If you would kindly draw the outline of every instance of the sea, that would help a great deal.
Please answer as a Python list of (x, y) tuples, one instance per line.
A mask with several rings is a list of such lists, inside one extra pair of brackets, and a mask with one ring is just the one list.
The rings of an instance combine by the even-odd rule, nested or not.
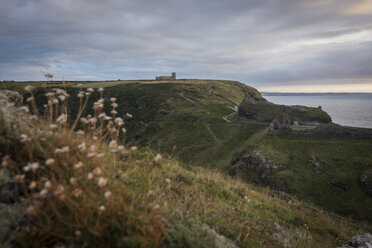
[(372, 128), (372, 94), (364, 93), (262, 93), (263, 97), (272, 102), (277, 104), (292, 105), (300, 105), (314, 107), (321, 106), (331, 117), (333, 122), (344, 126)]

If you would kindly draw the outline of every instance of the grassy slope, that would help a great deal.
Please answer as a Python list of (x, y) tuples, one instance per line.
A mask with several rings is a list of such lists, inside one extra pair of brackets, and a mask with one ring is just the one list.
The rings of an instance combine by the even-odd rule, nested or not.
[[(135, 117), (127, 122), (128, 132), (127, 142), (143, 147), (148, 146), (178, 159), (183, 163), (212, 168), (218, 168), (224, 171), (230, 168), (230, 161), (233, 154), (240, 151), (247, 152), (258, 149), (271, 156), (279, 157), (288, 162), (288, 168), (273, 175), (273, 177), (286, 177), (289, 184), (289, 190), (299, 197), (316, 203), (328, 209), (345, 214), (351, 214), (356, 217), (371, 220), (372, 199), (362, 191), (359, 185), (359, 178), (362, 168), (372, 164), (371, 158), (372, 140), (332, 139), (328, 138), (316, 139), (309, 138), (267, 137), (265, 133), (266, 127), (255, 124), (247, 124), (225, 121), (221, 117), (234, 115), (231, 108), (239, 104), (244, 95), (245, 88), (240, 84), (229, 81), (201, 80), (181, 80), (174, 82), (163, 82), (147, 81), (143, 83), (129, 82), (92, 82), (84, 83), (85, 87), (109, 86), (105, 88), (105, 95), (111, 97), (117, 97), (120, 105), (119, 115), (124, 115), (127, 111)], [(322, 174), (317, 174), (308, 163), (311, 154), (318, 156), (321, 161), (326, 163), (331, 167)], [(350, 186), (350, 190), (346, 192), (334, 191), (329, 184), (331, 180), (344, 182)], [(197, 122), (187, 122), (183, 119), (190, 114), (197, 118)], [(160, 110), (167, 112), (167, 116), (160, 114)], [(144, 108), (137, 108), (141, 103), (145, 103)], [(77, 102), (70, 103), (76, 107)], [(76, 83), (66, 83), (71, 86)]]
[[(301, 202), (289, 195), (250, 185), (212, 170), (196, 167), (186, 169), (174, 160), (166, 160), (156, 164), (151, 161), (155, 154), (148, 151), (130, 151), (115, 159), (105, 143), (94, 141), (89, 135), (79, 136), (71, 135), (61, 129), (49, 134), (48, 127), (38, 124), (45, 132), (41, 132), (30, 141), (17, 149), (17, 153), (12, 153), (12, 158), (16, 163), (15, 171), (22, 170), (22, 166), (28, 161), (44, 163), (47, 158), (55, 157), (55, 165), (48, 166), (44, 165), (36, 172), (27, 174), (25, 187), (32, 180), (37, 181), (38, 187), (42, 186), (47, 179), (53, 183), (49, 193), (43, 200), (43, 204), (35, 202), (36, 212), (31, 215), (28, 228), (21, 230), (18, 245), (24, 247), (49, 247), (61, 241), (88, 247), (213, 247), (213, 235), (200, 228), (205, 224), (232, 240), (240, 247), (334, 247), (343, 243), (353, 235), (368, 231), (368, 226), (326, 212), (310, 204)], [(108, 179), (108, 184), (103, 188), (98, 188), (95, 180), (87, 180), (86, 174), (98, 166), (102, 169), (102, 176)], [(95, 143), (97, 151), (106, 153), (101, 160), (93, 160), (86, 157), (88, 151), (77, 147), (84, 141), (89, 146)], [(68, 145), (71, 149), (65, 154), (53, 155), (54, 148)], [(57, 185), (64, 185), (63, 195), (53, 193)], [(84, 167), (77, 169), (72, 169), (76, 161), (83, 161)], [(112, 192), (112, 197), (104, 200), (103, 193), (108, 190)], [(78, 181), (72, 186), (68, 180), (73, 177)], [(82, 189), (82, 194), (74, 196), (75, 189)], [(99, 212), (99, 205), (107, 207), (105, 211)]]

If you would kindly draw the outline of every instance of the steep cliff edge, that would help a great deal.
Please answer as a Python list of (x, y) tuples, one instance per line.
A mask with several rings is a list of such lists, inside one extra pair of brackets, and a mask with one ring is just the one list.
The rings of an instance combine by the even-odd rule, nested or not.
[(251, 90), (247, 92), (243, 100), (240, 104), (238, 108), (238, 114), (240, 118), (254, 120), (260, 122), (269, 123), (276, 119), (280, 124), (293, 124), (296, 122), (300, 125), (315, 125), (327, 123), (331, 123), (331, 117), (324, 111), (320, 107), (318, 108), (309, 107), (296, 105), (297, 106), (292, 106), (280, 105), (274, 104), (268, 101), (256, 90)]

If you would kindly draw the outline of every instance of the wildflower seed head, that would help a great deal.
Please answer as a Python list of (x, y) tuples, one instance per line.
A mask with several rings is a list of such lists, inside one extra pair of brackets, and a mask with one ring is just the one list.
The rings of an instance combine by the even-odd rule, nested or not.
[(93, 174), (96, 176), (97, 176), (101, 175), (102, 171), (99, 167), (97, 167), (93, 170)]
[(104, 91), (104, 87), (103, 89), (102, 87), (98, 89), (98, 92), (103, 92)]
[(16, 182), (20, 183), (24, 181), (25, 175), (23, 174), (18, 174), (20, 175), (16, 175), (14, 178)]
[(137, 151), (138, 147), (137, 149), (137, 146), (133, 146), (129, 149), (132, 151)]
[(30, 141), (30, 140), (26, 134), (21, 134), (20, 137), (20, 139), (21, 137), (20, 142), (24, 143), (28, 141)]
[(118, 104), (114, 102), (110, 105), (114, 108), (117, 108), (118, 106)]
[(157, 154), (154, 159), (154, 160), (155, 163), (159, 163), (162, 159), (163, 157), (161, 156), (163, 155)]
[(42, 189), (39, 193), (39, 195), (41, 198), (45, 198), (46, 197), (48, 193), (48, 189), (44, 189), (46, 188)]
[(28, 165), (30, 169), (34, 172), (38, 170), (39, 168), (39, 163), (37, 162), (32, 162), (34, 163), (29, 163)]
[(81, 84), (77, 84), (76, 87), (82, 88), (80, 87), (84, 86), (80, 83)]
[(104, 193), (104, 197), (107, 199), (111, 198), (112, 194), (112, 192), (111, 191), (107, 191)]
[(29, 97), (25, 100), (28, 102), (30, 102), (34, 100), (34, 97)]
[(112, 149), (116, 149), (118, 145), (116, 140), (111, 140), (109, 144), (109, 148)]
[(30, 191), (31, 190), (34, 190), (37, 186), (37, 182), (33, 181), (32, 181), (29, 186)]
[(49, 180), (44, 183), (44, 188), (49, 189), (53, 188), (52, 187), (52, 184)]
[(79, 169), (83, 167), (84, 165), (80, 160), (78, 163), (74, 165), (74, 169)]
[(77, 198), (78, 197), (82, 194), (82, 190), (80, 189), (75, 189), (72, 193), (73, 196)]
[(64, 186), (60, 184), (59, 184), (54, 192), (54, 195), (59, 195), (63, 193), (64, 191)]
[(90, 93), (94, 92), (94, 89), (93, 88), (89, 88), (88, 87), (87, 92), (92, 92)]
[(94, 178), (94, 174), (92, 173), (88, 173), (87, 178), (89, 180), (95, 179)]
[(76, 185), (77, 183), (77, 179), (73, 177), (72, 178), (71, 177), (69, 181), (71, 185)]
[(55, 160), (51, 158), (49, 160), (48, 158), (45, 162), (46, 165), (49, 166), (54, 165), (55, 164)]
[(35, 207), (31, 205), (31, 206), (28, 207), (27, 210), (26, 209), (28, 215), (31, 216), (37, 215), (36, 214), (37, 212)]
[(29, 108), (26, 106), (22, 106), (18, 108), (19, 110), (25, 112), (25, 113), (29, 113)]
[(58, 99), (53, 99), (52, 103), (53, 101), (53, 104), (58, 105), (59, 103)]
[(126, 115), (128, 118), (132, 118), (133, 117), (132, 114), (126, 113)]
[(61, 124), (65, 124), (67, 121), (67, 115), (65, 114), (61, 114), (56, 120), (57, 122)]
[(31, 92), (33, 89), (34, 88), (30, 85), (26, 85), (28, 86), (24, 86), (26, 87), (24, 88), (27, 92)]
[(75, 235), (79, 237), (79, 235), (80, 237), (82, 233), (80, 232), (82, 231), (77, 230), (75, 231)]
[(106, 185), (108, 180), (106, 178), (100, 177), (98, 180), (97, 185), (98, 183), (98, 186), (102, 188), (103, 187)]
[(50, 129), (55, 130), (58, 126), (55, 124), (50, 124), (49, 127)]
[(116, 98), (112, 97), (110, 99), (111, 102), (116, 102)]
[(104, 212), (106, 209), (107, 208), (103, 205), (102, 204), (99, 208), (100, 213), (101, 212)]

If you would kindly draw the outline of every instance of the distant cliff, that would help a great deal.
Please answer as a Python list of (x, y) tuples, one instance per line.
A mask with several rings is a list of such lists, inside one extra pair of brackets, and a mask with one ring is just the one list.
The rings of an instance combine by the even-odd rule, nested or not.
[(280, 124), (293, 124), (297, 122), (300, 125), (315, 125), (327, 123), (331, 123), (332, 121), (330, 116), (324, 111), (320, 108), (316, 108), (296, 105), (296, 106), (279, 105), (271, 103), (264, 98), (262, 96), (257, 90), (250, 90), (246, 95), (243, 100), (240, 104), (238, 108), (238, 113), (239, 117), (243, 118), (250, 119), (260, 122), (269, 123), (276, 119)]

